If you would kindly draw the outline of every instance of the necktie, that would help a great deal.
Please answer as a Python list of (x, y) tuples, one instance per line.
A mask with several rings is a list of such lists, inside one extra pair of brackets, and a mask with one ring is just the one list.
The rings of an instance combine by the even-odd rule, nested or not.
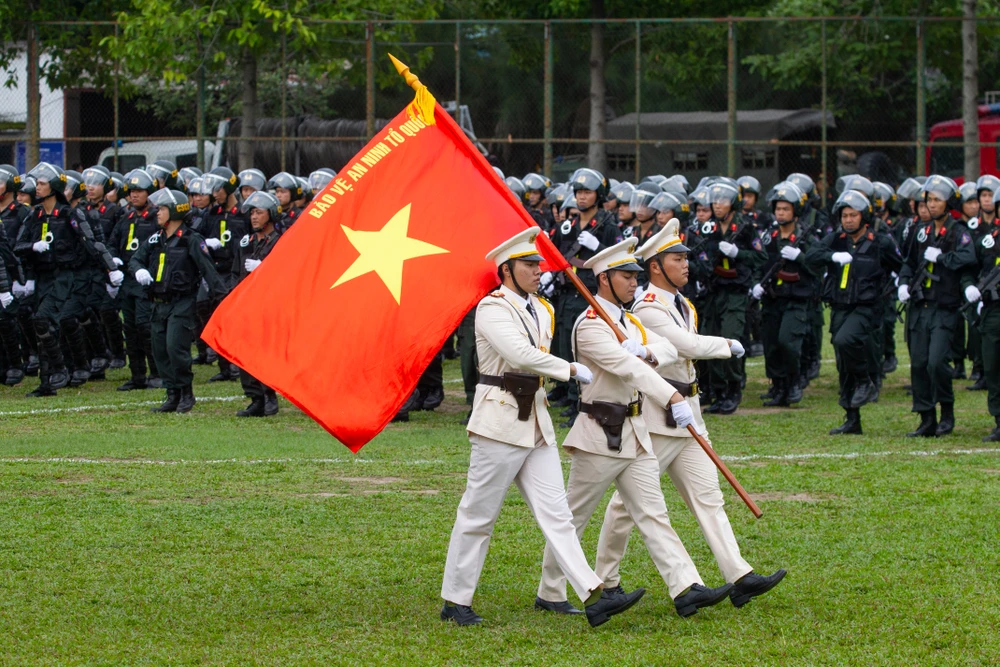
[(681, 314), (685, 324), (689, 324), (688, 311), (683, 297), (679, 293), (675, 295), (675, 302), (677, 309)]
[(539, 323), (537, 315), (529, 299), (526, 306), (526, 309), (533, 318), (537, 328), (539, 327)]

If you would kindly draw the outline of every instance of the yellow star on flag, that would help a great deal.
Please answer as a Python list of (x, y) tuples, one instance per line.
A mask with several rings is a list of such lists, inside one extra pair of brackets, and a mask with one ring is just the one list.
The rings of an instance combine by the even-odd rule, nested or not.
[(377, 273), (398, 304), (400, 303), (403, 264), (405, 260), (432, 255), (449, 253), (449, 251), (425, 242), (407, 236), (411, 205), (407, 204), (389, 219), (380, 231), (374, 232), (353, 230), (344, 225), (340, 226), (350, 242), (359, 253), (359, 257), (337, 280), (331, 287), (332, 289), (355, 278), (373, 271)]

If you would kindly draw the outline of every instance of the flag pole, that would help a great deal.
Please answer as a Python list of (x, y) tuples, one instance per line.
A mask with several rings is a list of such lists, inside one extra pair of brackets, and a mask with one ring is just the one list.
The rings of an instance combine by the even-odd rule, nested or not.
[[(757, 519), (763, 515), (761, 510), (703, 436), (697, 432), (693, 425), (688, 425), (687, 429), (754, 515)], [(611, 319), (576, 274), (572, 266), (568, 266), (562, 270), (570, 283), (574, 286), (600, 318), (609, 325), (620, 343), (626, 339), (625, 335)]]

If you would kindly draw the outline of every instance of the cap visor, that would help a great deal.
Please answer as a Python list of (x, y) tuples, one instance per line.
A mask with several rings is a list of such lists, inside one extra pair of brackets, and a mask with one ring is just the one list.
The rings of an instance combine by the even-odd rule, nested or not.
[(669, 253), (685, 253), (690, 252), (689, 248), (682, 244), (676, 244), (668, 248), (662, 252), (666, 254)]
[(644, 269), (636, 263), (628, 263), (608, 268), (610, 270), (640, 272)]
[(524, 261), (544, 261), (544, 259), (541, 255), (536, 253), (537, 254), (533, 254), (525, 256), (520, 256), (512, 259)]

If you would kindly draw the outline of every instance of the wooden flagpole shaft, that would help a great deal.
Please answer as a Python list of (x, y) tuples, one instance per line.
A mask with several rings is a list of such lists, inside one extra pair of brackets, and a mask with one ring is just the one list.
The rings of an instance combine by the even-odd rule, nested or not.
[[(688, 430), (754, 515), (759, 519), (763, 513), (725, 464), (704, 438), (696, 430), (693, 425), (688, 425)], [(610, 326), (620, 343), (627, 338), (610, 318), (576, 274), (571, 265), (562, 271), (570, 282), (584, 298), (599, 317)]]

